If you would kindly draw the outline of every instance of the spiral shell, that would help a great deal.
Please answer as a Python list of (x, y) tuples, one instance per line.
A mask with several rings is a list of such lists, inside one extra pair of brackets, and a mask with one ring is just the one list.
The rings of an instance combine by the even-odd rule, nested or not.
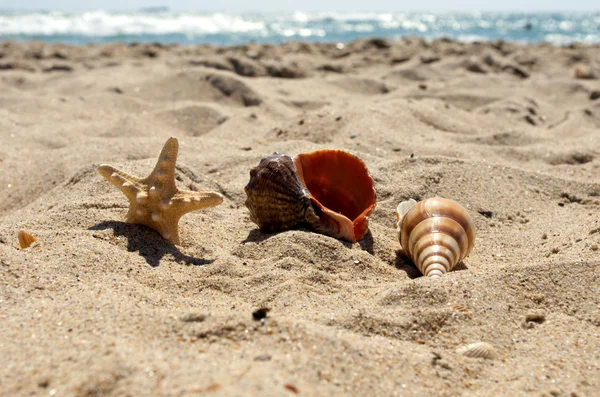
[(475, 236), (474, 227), (470, 215), (461, 205), (454, 201), (447, 199), (435, 197), (417, 203), (414, 199), (400, 203), (397, 208), (399, 239), (405, 253), (412, 260), (423, 275), (433, 277), (440, 277), (449, 271), (469, 254), (473, 248)]
[(497, 357), (497, 353), (493, 345), (489, 343), (485, 342), (477, 342), (473, 343), (459, 347), (455, 352), (467, 357), (476, 358), (493, 359)]
[(20, 230), (18, 233), (18, 239), (21, 249), (23, 249), (27, 248), (36, 241), (36, 238), (30, 233), (24, 230)]
[(299, 154), (293, 157), (277, 153), (262, 159), (258, 165), (250, 171), (250, 180), (245, 189), (247, 199), (245, 203), (250, 212), (250, 217), (262, 230), (270, 232), (307, 226), (320, 233), (354, 242), (359, 241), (368, 230), (368, 218), (375, 206), (376, 198), (372, 180), (364, 163), (357, 157), (347, 152), (339, 150), (320, 150), (315, 152)]

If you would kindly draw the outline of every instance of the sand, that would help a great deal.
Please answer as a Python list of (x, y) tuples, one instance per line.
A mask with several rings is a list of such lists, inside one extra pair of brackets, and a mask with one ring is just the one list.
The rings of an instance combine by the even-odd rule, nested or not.
[[(76, 46), (0, 43), (0, 377), (0, 395), (58, 396), (316, 395), (480, 396), (484, 395), (593, 396), (600, 393), (600, 46), (559, 47), (498, 42), (465, 44), (442, 39), (429, 44), (415, 37), (396, 41), (362, 40), (348, 45), (293, 43), (278, 46), (256, 45), (222, 48), (209, 46), (109, 45)], [(258, 160), (276, 151), (292, 155), (321, 148), (341, 148), (363, 158), (375, 182), (378, 204), (370, 219), (370, 231), (360, 243), (352, 244), (303, 229), (263, 235), (249, 217), (243, 188)], [(177, 136), (180, 146), (176, 172), (178, 187), (218, 191), (226, 198), (220, 206), (188, 214), (180, 222), (182, 246), (171, 245), (150, 228), (123, 223), (128, 206), (125, 196), (94, 170), (105, 162), (142, 177), (149, 174), (166, 139)], [(438, 280), (423, 278), (399, 248), (394, 209), (401, 200), (437, 196), (455, 199), (471, 212), (477, 232), (475, 249), (459, 268)], [(456, 352), (462, 345), (482, 341), (492, 343), (498, 354), (494, 360), (466, 357)], [(17, 231), (29, 230), (38, 242), (26, 250), (19, 249)]]

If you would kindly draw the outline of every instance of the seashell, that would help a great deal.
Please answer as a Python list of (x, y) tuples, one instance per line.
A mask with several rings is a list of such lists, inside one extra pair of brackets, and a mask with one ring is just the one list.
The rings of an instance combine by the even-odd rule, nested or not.
[(452, 306), (453, 311), (470, 314), (471, 312), (469, 308), (465, 306), (456, 304)]
[(469, 357), (476, 358), (493, 359), (497, 357), (497, 353), (494, 347), (490, 343), (484, 342), (478, 342), (462, 346), (456, 349), (456, 353)]
[(21, 249), (23, 249), (27, 248), (36, 241), (36, 238), (30, 233), (24, 230), (20, 230), (18, 233), (18, 239)]
[(451, 200), (437, 197), (424, 200), (418, 203), (413, 199), (399, 203), (397, 210), (399, 237), (401, 246), (408, 257), (412, 260), (423, 275), (433, 277), (440, 277), (449, 271), (469, 254), (473, 248), (475, 236), (474, 227), (470, 215), (461, 205)]
[(250, 212), (251, 219), (263, 230), (269, 232), (307, 226), (320, 233), (352, 242), (359, 241), (365, 234), (368, 228), (368, 217), (375, 208), (376, 197), (372, 179), (363, 161), (348, 152), (337, 150), (319, 150), (314, 152), (299, 154), (293, 157), (277, 153), (262, 159), (258, 165), (250, 171), (250, 180), (245, 189), (247, 199), (245, 203)]
[(585, 66), (579, 65), (575, 68), (575, 77), (579, 79), (596, 79), (597, 77), (593, 70), (590, 68)]

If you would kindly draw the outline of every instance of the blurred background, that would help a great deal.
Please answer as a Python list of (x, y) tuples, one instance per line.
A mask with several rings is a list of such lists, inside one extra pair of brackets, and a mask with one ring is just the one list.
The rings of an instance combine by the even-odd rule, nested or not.
[(562, 45), (574, 42), (595, 43), (600, 42), (600, 6), (596, 0), (575, 0), (567, 2), (507, 0), (491, 3), (472, 0), (423, 0), (416, 2), (401, 2), (390, 0), (334, 0), (325, 2), (317, 0), (290, 1), (272, 0), (223, 0), (219, 1), (97, 0), (83, 2), (78, 0), (0, 0), (0, 40), (37, 40), (75, 44), (113, 42), (207, 43), (229, 45), (253, 42), (262, 43), (278, 43), (295, 40), (329, 42), (346, 42), (363, 37), (396, 38), (409, 35), (431, 38), (447, 37), (469, 42), (500, 39), (523, 42), (549, 42)]

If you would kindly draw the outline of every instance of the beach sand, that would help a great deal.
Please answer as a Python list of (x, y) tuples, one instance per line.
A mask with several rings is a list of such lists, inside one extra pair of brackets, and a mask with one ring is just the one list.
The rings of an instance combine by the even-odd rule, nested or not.
[[(523, 45), (503, 42), (474, 43), (408, 38), (396, 41), (362, 40), (347, 45), (296, 43), (231, 47), (108, 44), (77, 46), (0, 42), (0, 394), (5, 396), (284, 395), (481, 396), (485, 395), (594, 396), (600, 392), (600, 46)], [(370, 231), (360, 243), (352, 244), (303, 229), (263, 235), (252, 222), (244, 202), (250, 169), (273, 151), (292, 155), (321, 148), (343, 148), (363, 158), (374, 180), (378, 203), (370, 219)], [(129, 205), (124, 195), (98, 174), (95, 167), (106, 162), (142, 178), (149, 174), (166, 139), (177, 136), (180, 146), (176, 172), (178, 187), (221, 192), (225, 199), (220, 206), (187, 214), (180, 220), (181, 246), (174, 246), (146, 227), (123, 223)], [(439, 280), (423, 278), (401, 251), (397, 235), (395, 209), (400, 200), (435, 196), (455, 199), (471, 212), (477, 233), (474, 250), (459, 268)], [(460, 346), (481, 341), (492, 343), (498, 354), (494, 360), (466, 357), (456, 352)], [(37, 244), (20, 250), (16, 235), (21, 228), (35, 235)]]

